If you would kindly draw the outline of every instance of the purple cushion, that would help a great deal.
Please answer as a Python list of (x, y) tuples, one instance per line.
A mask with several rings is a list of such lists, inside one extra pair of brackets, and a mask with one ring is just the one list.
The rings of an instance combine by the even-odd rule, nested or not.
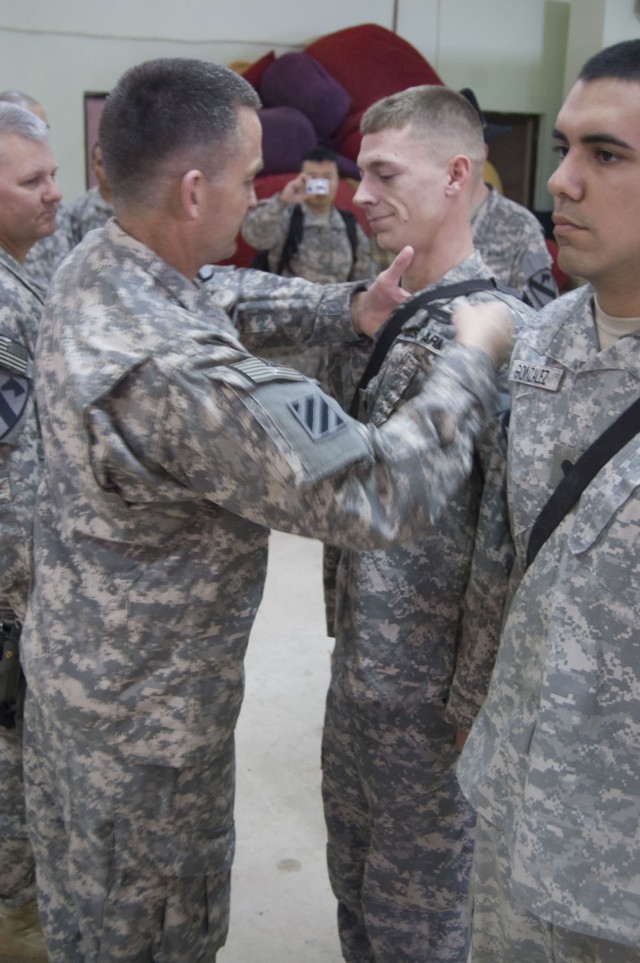
[(262, 127), (263, 174), (276, 174), (299, 170), (304, 156), (317, 145), (317, 135), (309, 119), (300, 111), (292, 107), (281, 106), (259, 109), (258, 114)]
[(319, 138), (330, 137), (346, 117), (351, 101), (345, 89), (312, 57), (304, 53), (292, 52), (281, 56), (267, 66), (260, 80), (259, 93), (265, 107), (287, 106), (296, 108), (308, 117)]

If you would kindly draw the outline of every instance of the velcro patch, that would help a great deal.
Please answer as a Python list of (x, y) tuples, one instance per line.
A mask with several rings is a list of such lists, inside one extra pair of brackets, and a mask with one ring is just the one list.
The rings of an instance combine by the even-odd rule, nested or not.
[(29, 395), (29, 380), (14, 374), (0, 371), (0, 440), (6, 438), (19, 420), (25, 409)]
[(250, 357), (229, 366), (231, 370), (236, 370), (253, 383), (258, 384), (273, 381), (303, 381), (307, 380), (303, 374), (292, 368), (269, 363), (259, 358)]
[(512, 381), (550, 391), (558, 391), (564, 374), (563, 367), (532, 363), (514, 359), (511, 365), (509, 377)]
[(29, 354), (23, 346), (3, 335), (0, 335), (0, 366), (22, 375), (26, 373), (29, 360)]
[(288, 407), (307, 432), (311, 438), (316, 440), (330, 436), (343, 429), (346, 425), (346, 420), (334, 407), (330, 406), (325, 397), (316, 391), (289, 402)]
[(533, 307), (541, 308), (557, 295), (557, 289), (550, 268), (544, 268), (529, 278), (529, 287), (534, 303)]

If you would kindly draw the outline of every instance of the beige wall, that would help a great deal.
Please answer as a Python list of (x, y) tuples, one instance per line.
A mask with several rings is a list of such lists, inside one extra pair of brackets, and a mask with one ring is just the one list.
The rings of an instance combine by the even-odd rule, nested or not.
[[(69, 200), (84, 189), (83, 92), (108, 90), (126, 67), (154, 56), (197, 56), (225, 63), (238, 59), (253, 60), (271, 48), (278, 53), (304, 46), (316, 37), (358, 23), (375, 22), (392, 29), (396, 11), (398, 32), (425, 55), (446, 83), (456, 87), (471, 86), (486, 110), (534, 112), (542, 115), (542, 137), (539, 151), (536, 207), (547, 208), (551, 205), (544, 185), (553, 163), (548, 135), (563, 95), (567, 76), (567, 43), (582, 59), (599, 46), (620, 39), (632, 29), (639, 36), (640, 23), (632, 17), (633, 0), (396, 0), (324, 0), (320, 5), (290, 0), (190, 0), (164, 5), (151, 0), (112, 0), (101, 5), (78, 0), (32, 0), (18, 5), (14, 0), (0, 0), (0, 88), (19, 87), (41, 99), (48, 111), (61, 186)], [(600, 32), (575, 40), (578, 28), (594, 21), (587, 9), (591, 3), (605, 7)]]

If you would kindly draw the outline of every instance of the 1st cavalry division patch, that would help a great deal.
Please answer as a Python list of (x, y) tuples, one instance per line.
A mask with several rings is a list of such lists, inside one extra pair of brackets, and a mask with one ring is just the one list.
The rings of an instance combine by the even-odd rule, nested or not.
[(29, 396), (29, 383), (27, 379), (5, 370), (0, 370), (0, 440), (4, 439), (11, 431), (19, 420), (23, 413)]

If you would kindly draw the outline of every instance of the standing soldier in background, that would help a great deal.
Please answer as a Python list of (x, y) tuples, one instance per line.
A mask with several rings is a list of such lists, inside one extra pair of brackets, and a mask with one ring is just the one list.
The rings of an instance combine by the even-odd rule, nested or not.
[(74, 243), (78, 243), (86, 233), (96, 228), (103, 227), (114, 214), (111, 191), (104, 167), (100, 145), (96, 142), (92, 150), (91, 163), (97, 182), (94, 186), (78, 197), (71, 207), (71, 220)]
[[(340, 181), (336, 153), (326, 148), (314, 148), (303, 160), (300, 173), (286, 184), (280, 192), (258, 202), (257, 206), (248, 212), (242, 225), (242, 235), (245, 241), (260, 250), (255, 265), (286, 277), (299, 277), (319, 283), (331, 283), (372, 279), (378, 271), (370, 253), (369, 240), (352, 212), (339, 209), (335, 203)], [(317, 377), (326, 388), (331, 360), (326, 346), (317, 346), (300, 353), (266, 352), (266, 357), (281, 359), (311, 377)]]
[[(504, 196), (493, 186), (480, 179), (474, 194), (471, 218), (473, 242), (487, 266), (499, 280), (521, 294), (537, 310), (558, 295), (558, 289), (551, 269), (552, 257), (546, 244), (543, 227), (537, 217), (524, 206)], [(489, 142), (496, 136), (509, 129), (487, 122), (472, 90), (466, 88), (461, 92), (475, 109), (482, 123), (485, 143), (485, 159), (489, 156)]]
[[(45, 295), (56, 269), (72, 248), (74, 243), (70, 212), (64, 203), (60, 202), (57, 209), (55, 229), (51, 234), (36, 241), (28, 252), (23, 264), (23, 271), (26, 277), (40, 288)], [(17, 90), (8, 90), (0, 93), (0, 102), (13, 103), (29, 111), (43, 121), (47, 128), (50, 127), (43, 107), (37, 100), (29, 95)]]
[(36, 488), (40, 475), (41, 454), (33, 391), (33, 360), (42, 304), (41, 292), (26, 278), (22, 266), (29, 249), (37, 240), (53, 233), (60, 194), (55, 182), (55, 165), (48, 145), (47, 126), (31, 113), (10, 103), (0, 103), (0, 644), (3, 654), (0, 663), (0, 959), (46, 961), (47, 957), (37, 915), (33, 858), (27, 837), (22, 772), (22, 700), (24, 693), (16, 650), (31, 580), (32, 530)]

